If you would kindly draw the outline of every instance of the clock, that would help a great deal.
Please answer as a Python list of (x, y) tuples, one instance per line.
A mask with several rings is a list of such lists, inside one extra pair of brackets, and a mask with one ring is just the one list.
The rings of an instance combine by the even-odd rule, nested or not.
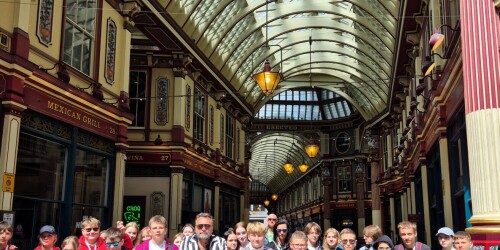
[(346, 153), (347, 153), (351, 146), (351, 140), (349, 134), (345, 132), (342, 132), (338, 134), (335, 141), (335, 145), (338, 152), (343, 154)]

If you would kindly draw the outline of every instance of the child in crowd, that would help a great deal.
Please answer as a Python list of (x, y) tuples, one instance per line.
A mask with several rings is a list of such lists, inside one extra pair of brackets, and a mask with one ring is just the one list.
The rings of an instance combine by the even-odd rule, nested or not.
[(140, 242), (142, 243), (143, 242), (151, 239), (150, 231), (150, 227), (149, 226), (145, 226), (147, 227), (142, 228), (139, 235), (138, 234), (138, 238), (140, 238)]
[(264, 244), (264, 240), (266, 233), (266, 227), (263, 223), (259, 222), (253, 222), (248, 224), (247, 229), (248, 238), (250, 242), (252, 250), (253, 249), (259, 250), (263, 249), (267, 248), (263, 246)]
[(150, 230), (151, 239), (144, 241), (136, 247), (136, 250), (162, 249), (169, 250), (178, 250), (178, 247), (175, 245), (169, 244), (169, 239), (164, 237), (168, 233), (167, 225), (168, 227), (167, 221), (164, 217), (159, 215), (155, 215), (150, 219), (148, 223)]
[(123, 246), (124, 240), (124, 235), (119, 228), (110, 228), (106, 230), (106, 232), (105, 243), (107, 248), (111, 250), (126, 250), (127, 248)]
[(37, 250), (60, 250), (60, 248), (59, 247), (55, 247), (55, 243), (57, 242), (57, 235), (56, 231), (54, 227), (50, 225), (46, 225), (42, 227), (41, 226), (38, 237), (39, 241), (39, 245), (34, 249)]
[(61, 249), (64, 250), (78, 250), (79, 248), (78, 238), (75, 236), (67, 236), (63, 241), (61, 245)]
[(184, 235), (181, 231), (180, 233), (177, 233), (174, 237), (173, 243), (179, 247), (180, 247), (180, 245), (184, 237)]
[(139, 226), (134, 222), (129, 222), (124, 228), (124, 232), (128, 235), (134, 244), (134, 246), (137, 246), (141, 241), (138, 236), (139, 232)]
[(184, 225), (181, 231), (184, 235), (184, 236), (188, 236), (188, 237), (193, 235), (194, 233), (194, 226), (192, 224), (188, 223)]
[(12, 250), (18, 248), (14, 246), (8, 244), (13, 234), (13, 229), (10, 223), (9, 223), (5, 221), (1, 221), (0, 224), (0, 249), (7, 249)]

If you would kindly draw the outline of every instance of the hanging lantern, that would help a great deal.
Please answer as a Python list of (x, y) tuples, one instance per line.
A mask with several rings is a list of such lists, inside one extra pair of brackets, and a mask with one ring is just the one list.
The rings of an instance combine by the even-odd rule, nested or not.
[(284, 166), (283, 166), (287, 174), (289, 174), (293, 173), (294, 169), (293, 164), (288, 161), (289, 162), (286, 162)]
[(319, 147), (313, 140), (310, 140), (308, 145), (305, 146), (305, 150), (307, 154), (310, 158), (315, 158), (318, 153), (320, 148)]
[(277, 201), (278, 197), (278, 195), (277, 194), (273, 194), (271, 197), (273, 201)]
[(267, 96), (273, 93), (282, 78), (281, 74), (278, 72), (271, 71), (271, 67), (269, 62), (270, 61), (266, 60), (263, 71), (259, 73), (253, 75), (252, 77), (254, 80), (259, 86), (265, 95)]
[(309, 166), (304, 162), (298, 166), (299, 170), (303, 173), (304, 173), (308, 170)]
[(269, 207), (270, 201), (266, 199), (265, 201), (264, 199), (264, 204), (267, 208), (268, 205)]

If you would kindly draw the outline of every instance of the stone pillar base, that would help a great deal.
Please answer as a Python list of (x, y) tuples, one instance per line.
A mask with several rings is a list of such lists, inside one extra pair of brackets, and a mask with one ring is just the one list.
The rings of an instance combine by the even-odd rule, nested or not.
[(488, 225), (486, 226), (474, 226), (466, 229), (467, 232), (471, 234), (472, 241), (475, 249), (480, 249), (477, 247), (481, 247), (481, 249), (485, 249), (487, 250), (491, 248), (489, 247), (500, 245), (500, 225)]

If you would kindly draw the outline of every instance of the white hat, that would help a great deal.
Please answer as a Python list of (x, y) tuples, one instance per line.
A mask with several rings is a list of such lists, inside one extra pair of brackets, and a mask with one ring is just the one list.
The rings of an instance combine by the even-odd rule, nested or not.
[(439, 234), (443, 234), (449, 236), (454, 236), (454, 234), (453, 230), (448, 227), (444, 227), (440, 228), (436, 234), (437, 237)]

